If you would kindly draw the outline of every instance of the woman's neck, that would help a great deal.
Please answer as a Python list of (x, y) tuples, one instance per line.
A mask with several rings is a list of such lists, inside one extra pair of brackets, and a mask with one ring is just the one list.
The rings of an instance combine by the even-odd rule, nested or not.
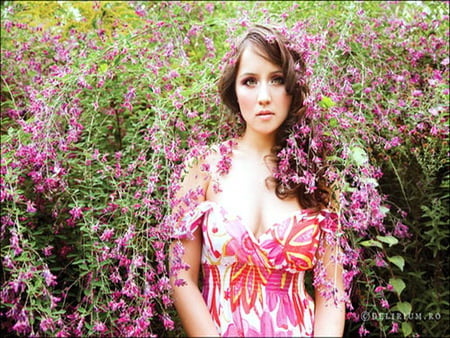
[(249, 155), (262, 156), (270, 155), (272, 147), (275, 145), (275, 135), (259, 135), (245, 131), (243, 135), (238, 142), (242, 150), (248, 152)]

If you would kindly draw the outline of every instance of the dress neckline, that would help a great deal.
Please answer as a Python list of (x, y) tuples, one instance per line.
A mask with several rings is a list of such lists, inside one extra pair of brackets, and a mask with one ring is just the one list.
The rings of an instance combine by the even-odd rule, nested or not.
[(235, 218), (239, 219), (240, 223), (245, 231), (255, 243), (260, 243), (261, 239), (271, 231), (275, 227), (295, 217), (299, 217), (301, 215), (307, 215), (316, 211), (312, 209), (302, 209), (296, 210), (292, 212), (287, 216), (271, 224), (257, 237), (254, 232), (249, 229), (248, 225), (244, 222), (242, 218), (239, 214), (231, 212), (222, 205), (214, 201), (207, 200), (200, 202), (197, 206), (198, 209), (202, 205), (210, 206), (213, 208), (217, 208), (229, 216), (235, 217)]

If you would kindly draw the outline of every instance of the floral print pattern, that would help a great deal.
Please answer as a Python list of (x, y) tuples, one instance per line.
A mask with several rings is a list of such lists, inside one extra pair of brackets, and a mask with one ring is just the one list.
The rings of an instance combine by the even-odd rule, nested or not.
[(181, 239), (192, 238), (194, 231), (201, 225), (203, 237), (201, 262), (203, 274), (203, 295), (220, 335), (224, 337), (244, 336), (248, 337), (269, 336), (274, 337), (313, 336), (314, 303), (304, 286), (304, 275), (306, 270), (313, 269), (317, 250), (322, 230), (329, 231), (335, 227), (335, 216), (325, 210), (318, 213), (311, 210), (299, 210), (287, 218), (273, 225), (257, 239), (246, 227), (240, 217), (232, 214), (215, 202), (204, 201), (185, 216), (180, 226), (175, 229), (174, 237)]

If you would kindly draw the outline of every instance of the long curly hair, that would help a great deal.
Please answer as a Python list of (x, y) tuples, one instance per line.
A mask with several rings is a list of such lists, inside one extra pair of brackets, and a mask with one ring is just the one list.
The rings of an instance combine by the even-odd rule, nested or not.
[[(266, 183), (270, 182), (275, 183), (275, 192), (278, 198), (283, 199), (289, 197), (296, 196), (298, 201), (302, 208), (320, 209), (328, 205), (329, 199), (329, 190), (324, 182), (322, 170), (314, 163), (313, 158), (322, 155), (310, 149), (310, 141), (313, 135), (310, 128), (305, 128), (310, 131), (300, 135), (301, 126), (310, 125), (310, 121), (305, 117), (306, 107), (304, 103), (310, 92), (305, 73), (306, 67), (304, 60), (293, 44), (276, 29), (268, 26), (257, 25), (249, 29), (237, 45), (234, 55), (227, 63), (218, 82), (218, 89), (223, 104), (230, 109), (231, 113), (240, 116), (245, 130), (245, 122), (242, 118), (235, 90), (236, 78), (242, 54), (246, 47), (253, 46), (261, 56), (272, 63), (281, 67), (285, 81), (286, 91), (292, 98), (287, 118), (277, 130), (275, 144), (271, 150), (270, 158), (276, 163), (276, 169), (274, 175), (267, 178)], [(284, 150), (289, 146), (303, 150), (300, 152), (306, 156), (306, 160), (300, 161), (294, 157), (288, 158), (288, 168), (286, 168), (286, 158), (283, 162)], [(307, 183), (300, 179), (293, 180), (286, 176), (292, 175), (298, 178), (308, 171), (313, 174), (315, 188), (311, 190)]]

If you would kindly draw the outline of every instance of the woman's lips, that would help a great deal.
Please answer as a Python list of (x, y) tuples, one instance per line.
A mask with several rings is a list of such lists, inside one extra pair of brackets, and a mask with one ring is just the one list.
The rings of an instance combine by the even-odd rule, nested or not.
[(261, 111), (256, 114), (257, 117), (261, 119), (266, 120), (270, 119), (271, 117), (275, 115), (272, 111), (266, 110), (265, 111)]

